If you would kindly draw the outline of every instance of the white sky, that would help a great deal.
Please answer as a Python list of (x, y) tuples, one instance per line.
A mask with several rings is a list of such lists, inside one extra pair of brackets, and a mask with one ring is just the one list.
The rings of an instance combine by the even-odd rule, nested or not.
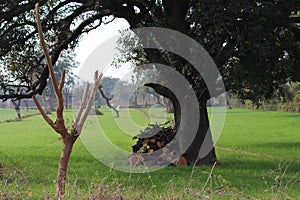
[[(128, 29), (129, 25), (126, 20), (117, 18), (112, 22), (106, 25), (102, 24), (101, 26), (96, 29), (91, 31), (87, 34), (84, 34), (82, 37), (78, 47), (76, 47), (75, 51), (76, 55), (76, 59), (80, 64), (80, 68), (74, 71), (77, 75), (79, 73), (80, 69), (89, 56), (93, 53), (95, 49), (101, 45), (105, 47), (104, 43), (110, 39), (120, 34), (119, 31), (120, 30)], [(110, 76), (120, 78), (126, 74), (129, 70), (128, 67), (122, 67), (118, 69), (114, 67), (110, 67), (108, 68), (110, 69), (105, 71), (104, 76)]]

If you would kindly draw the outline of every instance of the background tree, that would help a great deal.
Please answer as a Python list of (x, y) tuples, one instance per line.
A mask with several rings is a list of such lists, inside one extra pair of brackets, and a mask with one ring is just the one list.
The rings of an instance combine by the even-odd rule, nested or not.
[(12, 98), (11, 102), (13, 103), (15, 111), (16, 111), (17, 117), (18, 120), (22, 120), (21, 111), (20, 113), (21, 109), (20, 106), (21, 102), (20, 98), (19, 100), (13, 100)]
[[(103, 89), (105, 92), (106, 96), (110, 98), (114, 96), (114, 91), (115, 87), (120, 80), (119, 78), (109, 77), (103, 77), (102, 82), (101, 80), (101, 85)], [(106, 102), (103, 103), (106, 104)]]
[[(54, 67), (55, 71), (55, 75), (58, 80), (60, 76), (60, 73), (61, 75), (63, 70), (66, 70), (65, 81), (63, 92), (65, 103), (65, 109), (70, 108), (70, 101), (72, 101), (72, 92), (73, 88), (77, 85), (78, 77), (74, 74), (73, 70), (79, 66), (79, 64), (75, 59), (75, 54), (71, 52), (67, 51), (63, 51), (60, 56)], [(47, 82), (47, 86), (45, 88), (43, 96), (45, 100), (46, 98), (48, 102), (49, 100), (49, 105), (50, 111), (53, 111), (54, 107), (53, 106), (55, 102), (56, 96), (52, 86), (52, 81), (50, 78)]]
[(116, 117), (120, 117), (119, 114), (119, 110), (118, 105), (115, 105), (119, 102), (112, 103), (114, 97), (113, 93), (112, 95), (114, 88), (119, 80), (118, 78), (106, 77), (104, 77), (102, 83), (98, 88), (101, 96), (104, 100), (106, 105), (110, 108), (116, 113)]
[(300, 83), (298, 82), (289, 82), (287, 83), (282, 85), (279, 90), (277, 98), (271, 99), (271, 101), (266, 101), (262, 102), (263, 106), (262, 105), (262, 109), (269, 110), (276, 110), (290, 112), (300, 112)]

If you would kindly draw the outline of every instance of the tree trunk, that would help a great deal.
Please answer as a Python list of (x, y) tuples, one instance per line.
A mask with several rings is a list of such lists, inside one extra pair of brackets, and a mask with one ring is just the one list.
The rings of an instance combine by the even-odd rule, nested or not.
[(199, 110), (200, 114), (200, 117), (198, 130), (196, 135), (192, 143), (186, 152), (184, 157), (185, 157), (190, 165), (192, 165), (197, 164), (195, 165), (204, 164), (212, 164), (217, 161), (215, 150), (213, 144), (210, 128), (208, 115), (206, 102), (199, 102), (200, 104)]
[(15, 108), (15, 112), (16, 110), (18, 120), (22, 120), (21, 111), (20, 113), (20, 108)]
[[(12, 100), (12, 102), (14, 106), (17, 116), (18, 120), (22, 120), (22, 118), (20, 110), (20, 106), (21, 100)], [(17, 101), (19, 102), (16, 102)]]
[(232, 110), (232, 107), (230, 103), (230, 100), (229, 95), (230, 94), (226, 93), (226, 102), (230, 110), (231, 108)]
[(138, 91), (136, 89), (134, 101), (135, 107), (139, 106), (138, 105)]
[[(198, 165), (203, 164), (212, 164), (217, 160), (213, 144), (209, 123), (206, 101), (199, 101), (199, 111), (200, 117), (199, 122), (194, 121), (198, 124), (198, 129), (194, 139), (189, 147), (185, 152), (183, 156), (187, 160), (189, 165), (194, 165), (194, 164)], [(182, 112), (186, 112), (185, 110), (181, 110), (181, 107), (177, 98), (169, 89), (162, 86), (158, 84), (150, 83), (149, 84), (145, 84), (145, 86), (148, 86), (154, 89), (158, 93), (169, 99), (173, 103), (174, 114), (176, 129), (178, 132), (178, 127), (181, 126), (186, 127), (190, 122), (190, 120), (193, 120), (193, 116), (188, 117), (188, 119), (184, 119), (181, 121)], [(184, 146), (185, 139), (180, 137), (179, 146)], [(190, 113), (185, 113), (186, 116)]]
[(73, 146), (73, 145), (77, 139), (78, 138), (72, 135), (67, 135), (63, 140), (64, 145), (63, 146), (62, 152), (60, 157), (58, 173), (57, 178), (56, 197), (62, 197), (65, 193), (66, 177), (67, 169), (69, 161)]

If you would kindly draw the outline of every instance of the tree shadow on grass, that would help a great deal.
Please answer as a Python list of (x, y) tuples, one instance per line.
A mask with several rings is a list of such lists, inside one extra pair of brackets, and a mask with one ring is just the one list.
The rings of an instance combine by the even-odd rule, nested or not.
[[(268, 142), (263, 144), (264, 147), (270, 148), (274, 149), (279, 152), (282, 151), (287, 152), (290, 156), (285, 158), (287, 159), (285, 160), (296, 159), (295, 161), (300, 162), (299, 156), (300, 142), (296, 142), (296, 141), (294, 142)], [(261, 144), (253, 144), (253, 146), (260, 147), (263, 145)], [(294, 158), (297, 157), (298, 157), (298, 159)], [(274, 156), (275, 158), (277, 157), (275, 156)]]

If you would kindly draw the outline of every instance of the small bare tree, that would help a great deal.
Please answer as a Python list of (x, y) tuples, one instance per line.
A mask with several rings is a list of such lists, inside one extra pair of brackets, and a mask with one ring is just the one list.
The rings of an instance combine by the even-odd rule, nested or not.
[(45, 121), (59, 134), (61, 135), (63, 142), (63, 147), (59, 163), (57, 179), (56, 196), (59, 198), (65, 194), (66, 176), (68, 164), (73, 146), (73, 145), (81, 133), (84, 124), (91, 109), (102, 77), (102, 72), (99, 76), (97, 70), (95, 73), (94, 82), (94, 87), (90, 96), (88, 100), (88, 93), (90, 85), (88, 83), (84, 92), (79, 110), (74, 121), (71, 125), (71, 129), (70, 131), (66, 128), (63, 114), (64, 107), (64, 103), (62, 91), (63, 90), (65, 74), (65, 70), (62, 71), (61, 78), (59, 85), (54, 74), (54, 70), (47, 46), (45, 42), (40, 19), (39, 10), (39, 4), (36, 4), (36, 17), (37, 25), (41, 43), (46, 59), (52, 81), (52, 83), (57, 99), (56, 118), (55, 122), (48, 116), (40, 104), (36, 96), (33, 96), (33, 99), (37, 107)]
[(99, 89), (101, 96), (105, 99), (107, 106), (113, 110), (116, 114), (117, 119), (118, 118), (120, 117), (119, 113), (119, 109), (111, 104), (110, 101), (111, 101), (113, 97), (108, 97), (106, 96), (102, 86), (100, 85), (98, 89)]

